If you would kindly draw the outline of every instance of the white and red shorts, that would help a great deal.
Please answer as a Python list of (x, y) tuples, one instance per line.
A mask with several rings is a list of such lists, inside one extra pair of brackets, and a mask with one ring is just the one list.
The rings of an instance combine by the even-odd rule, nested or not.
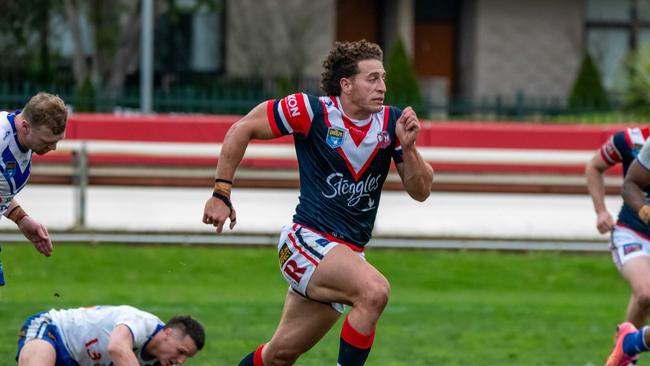
[[(346, 245), (354, 250), (364, 259), (364, 253), (358, 248), (346, 243), (338, 241), (334, 238), (301, 225), (293, 223), (289, 225), (284, 226), (277, 246), (281, 273), (294, 291), (309, 299), (307, 292), (307, 287), (312, 276), (317, 267), (327, 253), (337, 245), (341, 244)], [(343, 312), (345, 305), (331, 302), (332, 307), (339, 312)]]
[(644, 236), (622, 225), (616, 225), (610, 236), (609, 248), (611, 252), (613, 260), (619, 270), (629, 260), (639, 256), (650, 256), (650, 238)]

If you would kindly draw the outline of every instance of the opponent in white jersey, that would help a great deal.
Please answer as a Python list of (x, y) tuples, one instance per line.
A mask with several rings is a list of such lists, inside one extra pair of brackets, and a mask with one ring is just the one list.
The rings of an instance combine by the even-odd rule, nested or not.
[(173, 318), (165, 325), (158, 317), (130, 306), (98, 306), (85, 308), (54, 310), (34, 315), (27, 320), (21, 329), (18, 346), (17, 359), (20, 366), (32, 365), (47, 366), (101, 366), (124, 365), (180, 365), (203, 348), (205, 336), (203, 328), (197, 321), (188, 316), (178, 316)]
[[(0, 213), (16, 223), (19, 229), (27, 239), (31, 241), (37, 250), (46, 256), (51, 256), (53, 248), (47, 229), (27, 214), (23, 208), (19, 205), (15, 197), (26, 184), (30, 174), (32, 152), (41, 155), (56, 149), (57, 143), (64, 138), (67, 119), (67, 110), (63, 101), (57, 96), (46, 93), (38, 93), (30, 99), (23, 109), (12, 113), (4, 112), (0, 113), (0, 172), (2, 176), (0, 180)], [(1, 262), (0, 265), (0, 286), (4, 285), (4, 277)]]
[[(650, 238), (639, 230), (631, 233), (637, 235), (626, 242), (627, 251), (631, 258), (625, 262), (621, 269), (621, 273), (631, 286), (634, 301), (631, 301), (628, 310), (628, 316), (632, 306), (638, 307), (635, 311), (638, 315), (636, 319), (631, 319), (619, 325), (617, 334), (616, 343), (607, 361), (606, 366), (626, 366), (635, 362), (640, 353), (648, 351), (650, 343), (650, 333), (646, 324), (648, 311), (650, 312), (650, 266), (650, 256), (646, 254), (650, 245)], [(647, 139), (625, 175), (623, 186), (623, 195), (624, 203), (631, 213), (636, 213), (642, 225), (650, 226), (650, 204), (648, 196), (648, 186), (650, 186), (650, 139)]]
[(359, 366), (364, 364), (372, 346), (377, 322), (388, 300), (390, 289), (387, 279), (365, 259), (363, 253), (365, 245), (370, 239), (383, 186), (390, 167), (393, 162), (406, 191), (414, 200), (423, 201), (429, 197), (434, 171), (422, 158), (414, 144), (421, 128), (419, 121), (411, 106), (403, 110), (383, 105), (386, 88), (382, 49), (377, 45), (364, 40), (356, 42), (337, 43), (323, 63), (325, 70), (321, 84), (327, 95), (319, 97), (298, 93), (258, 105), (228, 130), (219, 158), (213, 195), (205, 204), (203, 223), (214, 225), (219, 233), (228, 218), (232, 229), (236, 221), (236, 213), (230, 200), (230, 192), (235, 171), (251, 139), (269, 139), (289, 134), (293, 135), (298, 161), (300, 180), (300, 198), (293, 220), (282, 231), (278, 245), (280, 271), (290, 286), (278, 328), (269, 342), (260, 346), (241, 361), (240, 366), (262, 366), (291, 365), (324, 336), (340, 316), (343, 304), (352, 306), (341, 331), (338, 365)]

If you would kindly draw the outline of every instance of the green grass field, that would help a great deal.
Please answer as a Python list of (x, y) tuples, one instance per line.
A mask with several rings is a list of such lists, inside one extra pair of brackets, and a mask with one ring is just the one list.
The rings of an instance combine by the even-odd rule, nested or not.
[[(623, 318), (629, 290), (617, 274), (608, 254), (457, 252), (418, 250), (390, 250), (369, 248), (367, 259), (383, 272), (392, 283), (391, 300), (379, 324), (376, 341), (367, 365), (602, 365), (610, 350), (616, 322)], [(187, 365), (237, 365), (241, 358), (270, 337), (278, 320), (287, 286), (277, 270), (277, 261), (274, 248), (243, 248), (164, 246), (88, 245), (58, 244), (53, 257), (44, 258), (26, 244), (4, 245), (0, 258), (4, 264), (8, 284), (0, 292), (0, 365), (13, 365), (17, 330), (29, 315), (42, 310), (100, 304), (130, 304), (158, 315), (164, 320), (177, 313), (191, 314), (203, 322), (207, 330), (206, 347)], [(335, 365), (340, 322), (318, 345), (298, 361), (298, 365)]]

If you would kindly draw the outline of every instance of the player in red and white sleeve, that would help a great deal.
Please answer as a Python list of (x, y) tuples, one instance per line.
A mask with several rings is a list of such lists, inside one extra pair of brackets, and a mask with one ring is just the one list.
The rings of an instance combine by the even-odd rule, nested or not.
[(270, 139), (289, 134), (293, 136), (298, 163), (300, 182), (300, 198), (292, 221), (283, 228), (277, 247), (280, 271), (289, 285), (280, 322), (273, 337), (241, 361), (241, 366), (263, 366), (292, 365), (327, 333), (341, 315), (345, 305), (351, 306), (341, 331), (338, 366), (359, 366), (365, 363), (374, 340), (376, 324), (387, 303), (390, 292), (388, 280), (373, 266), (365, 260), (364, 249), (371, 237), (382, 189), (390, 167), (394, 163), (406, 191), (414, 200), (423, 201), (430, 195), (434, 169), (424, 161), (415, 144), (420, 128), (420, 121), (412, 108), (401, 109), (383, 105), (386, 89), (382, 50), (380, 46), (364, 41), (336, 43), (325, 61), (321, 86), (327, 95), (317, 96), (298, 93), (260, 104), (230, 128), (225, 138), (218, 163), (213, 193), (204, 206), (203, 222), (215, 226), (218, 233), (229, 219), (231, 230), (237, 220), (235, 208), (229, 197), (235, 172), (251, 139)]

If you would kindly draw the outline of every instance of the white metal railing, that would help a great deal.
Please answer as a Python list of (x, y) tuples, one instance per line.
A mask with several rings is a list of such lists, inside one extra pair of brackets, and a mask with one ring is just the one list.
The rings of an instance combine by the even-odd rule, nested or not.
[[(72, 153), (75, 158), (74, 175), (73, 179), (76, 189), (74, 206), (75, 210), (75, 226), (82, 228), (86, 225), (86, 202), (89, 171), (88, 164), (88, 154), (102, 154), (151, 157), (218, 157), (222, 144), (191, 143), (172, 143), (127, 141), (68, 140), (60, 143), (56, 151), (51, 154), (64, 153)], [(475, 164), (558, 166), (573, 166), (584, 165), (593, 155), (595, 151), (523, 149), (458, 148), (419, 147), (418, 149), (426, 161), (433, 163), (452, 163)], [(261, 144), (255, 143), (248, 146), (244, 158), (296, 160), (294, 146), (290, 144)]]
[[(580, 150), (511, 149), (497, 148), (457, 148), (417, 147), (424, 159), (430, 162), (448, 163), (518, 165), (569, 166), (585, 164), (593, 155), (595, 150), (588, 151)], [(220, 151), (222, 144), (192, 143), (180, 143), (89, 140), (85, 141), (64, 141), (60, 143), (57, 151), (70, 152), (79, 152), (85, 147), (87, 154), (104, 154), (138, 156), (175, 157), (217, 157)], [(250, 158), (273, 159), (296, 159), (294, 146), (289, 144), (261, 144), (255, 143), (248, 146), (245, 157)]]

